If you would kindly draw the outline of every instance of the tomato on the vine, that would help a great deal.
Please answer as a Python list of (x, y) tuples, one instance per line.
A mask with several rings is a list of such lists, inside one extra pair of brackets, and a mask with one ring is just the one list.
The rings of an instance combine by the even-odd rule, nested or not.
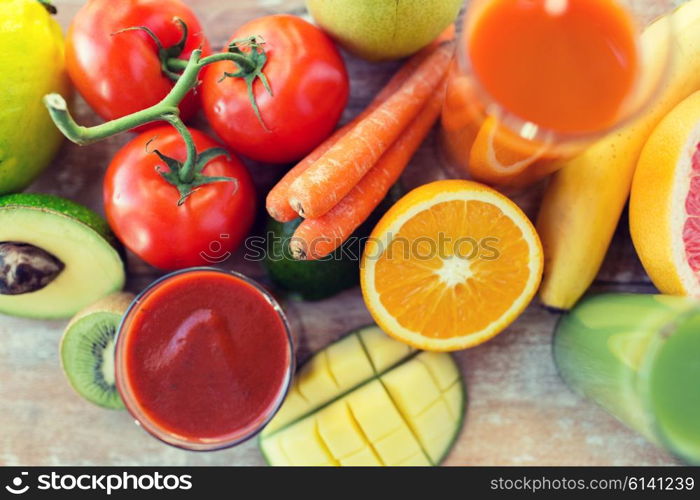
[[(165, 180), (161, 173), (169, 171), (166, 164), (154, 151), (171, 158), (182, 159), (186, 157), (185, 141), (172, 126), (163, 126), (140, 134), (122, 148), (114, 157), (106, 173), (103, 195), (107, 219), (117, 237), (130, 250), (148, 263), (160, 269), (171, 270), (194, 266), (216, 264), (226, 259), (246, 237), (254, 221), (256, 200), (254, 187), (250, 176), (244, 165), (233, 156), (217, 156), (208, 162), (201, 173), (210, 177), (227, 177), (236, 180), (213, 182), (196, 187), (183, 201), (177, 188)], [(189, 128), (198, 153), (221, 146), (203, 133)]]
[[(68, 31), (66, 42), (66, 62), (69, 75), (78, 90), (92, 108), (105, 120), (112, 120), (144, 109), (157, 103), (166, 96), (174, 84), (176, 70), (171, 73), (172, 78), (167, 75), (168, 68), (161, 59), (174, 59), (187, 60), (193, 50), (202, 47), (204, 56), (211, 52), (209, 44), (194, 13), (181, 0), (89, 0), (77, 13)], [(191, 91), (180, 104), (181, 116), (185, 120), (197, 111), (200, 99)], [(160, 52), (157, 42), (142, 28), (146, 28), (158, 39), (164, 50)], [(183, 45), (177, 46), (183, 35), (183, 25), (188, 31)]]
[(253, 84), (254, 100), (261, 114), (258, 118), (249, 97), (247, 85), (243, 78), (222, 78), (225, 72), (231, 74), (243, 69), (228, 60), (208, 65), (203, 72), (201, 93), (204, 112), (212, 128), (230, 148), (255, 160), (274, 163), (286, 163), (301, 159), (329, 135), (337, 123), (347, 103), (349, 92), (348, 74), (343, 60), (331, 39), (318, 28), (297, 16), (287, 15), (273, 15), (254, 20), (246, 24), (233, 34), (231, 41), (254, 37), (261, 42), (267, 59), (262, 71), (269, 84), (271, 92), (266, 91), (263, 78), (256, 79)]

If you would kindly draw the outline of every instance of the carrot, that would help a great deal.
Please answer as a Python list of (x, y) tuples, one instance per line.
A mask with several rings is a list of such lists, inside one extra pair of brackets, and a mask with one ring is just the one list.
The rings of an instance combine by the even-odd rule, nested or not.
[(269, 193), (266, 199), (266, 207), (269, 215), (274, 219), (280, 222), (288, 222), (300, 216), (289, 204), (289, 188), (296, 179), (320, 158), (350, 130), (401, 88), (404, 83), (428, 56), (432, 53), (444, 42), (454, 39), (455, 33), (455, 27), (453, 23), (436, 40), (413, 56), (399, 69), (385, 86), (375, 97), (368, 107), (347, 124), (340, 128), (294, 167), (285, 174)]
[(266, 197), (266, 208), (269, 215), (277, 221), (284, 223), (296, 219), (299, 215), (292, 208), (288, 201), (289, 188), (295, 180), (329, 150), (355, 123), (359, 117), (336, 130), (333, 134), (302, 160), (285, 174), (271, 190)]
[(404, 83), (401, 88), (342, 137), (319, 159), (302, 173), (292, 184), (289, 189), (289, 203), (298, 214), (306, 218), (316, 218), (327, 212), (346, 196), (398, 138), (404, 130), (417, 115), (432, 95), (446, 72), (453, 52), (453, 44), (449, 43), (441, 46), (423, 61), (415, 71)]
[[(293, 182), (319, 159), (351, 129), (386, 99), (382, 90), (375, 98), (367, 109), (350, 122), (338, 129), (326, 140), (282, 177), (269, 193), (266, 199), (266, 209), (272, 218), (280, 222), (288, 222), (300, 216), (289, 204), (289, 189)], [(399, 88), (408, 75), (401, 75), (397, 73), (383, 90)]]
[(381, 202), (400, 176), (408, 163), (433, 126), (440, 114), (444, 92), (437, 92), (428, 102), (423, 109), (401, 136), (352, 190), (334, 207), (321, 217), (314, 219), (306, 219), (299, 225), (290, 241), (290, 249), (294, 258), (301, 260), (316, 260), (330, 254), (346, 241), (352, 234), (370, 215)]

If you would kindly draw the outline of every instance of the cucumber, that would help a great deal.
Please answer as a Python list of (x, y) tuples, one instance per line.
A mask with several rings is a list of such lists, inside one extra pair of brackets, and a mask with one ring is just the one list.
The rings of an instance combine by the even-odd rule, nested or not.
[(289, 242), (295, 230), (301, 223), (303, 219), (299, 218), (287, 223), (280, 223), (270, 218), (267, 225), (267, 249), (263, 263), (269, 277), (273, 283), (281, 288), (298, 295), (305, 300), (319, 300), (333, 296), (343, 290), (356, 286), (359, 282), (359, 260), (361, 248), (357, 241), (349, 241), (335, 252), (322, 260), (312, 261), (298, 261), (293, 258), (289, 249)]
[(304, 219), (300, 218), (286, 223), (281, 223), (269, 218), (267, 225), (267, 247), (263, 265), (271, 281), (279, 287), (306, 300), (312, 301), (325, 299), (359, 284), (359, 265), (364, 243), (381, 216), (403, 195), (403, 189), (398, 182), (392, 188), (382, 202), (367, 220), (342, 247), (332, 254), (321, 260), (313, 261), (300, 261), (293, 258), (289, 250), (289, 242), (294, 232)]

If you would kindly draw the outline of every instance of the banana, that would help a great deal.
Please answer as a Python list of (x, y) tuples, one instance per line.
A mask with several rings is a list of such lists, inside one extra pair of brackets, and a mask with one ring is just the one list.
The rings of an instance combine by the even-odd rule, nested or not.
[(629, 195), (633, 175), (641, 151), (652, 131), (665, 115), (687, 96), (700, 89), (700, 0), (691, 0), (672, 13), (659, 19), (648, 27), (641, 36), (642, 52), (646, 58), (643, 62), (647, 70), (662, 71), (668, 54), (668, 30), (672, 28), (674, 35), (671, 50), (673, 57), (664, 83), (655, 100), (646, 111), (623, 128), (603, 138), (578, 156), (563, 162), (563, 166), (553, 177), (545, 193), (537, 221), (537, 227), (545, 251), (544, 277), (540, 292), (540, 299), (544, 305), (555, 309), (568, 310), (576, 303), (594, 280), (600, 268)]

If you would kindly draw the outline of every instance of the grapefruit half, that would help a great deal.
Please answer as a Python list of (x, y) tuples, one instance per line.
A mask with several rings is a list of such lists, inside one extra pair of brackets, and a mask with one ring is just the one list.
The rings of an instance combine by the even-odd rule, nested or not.
[(654, 284), (663, 294), (700, 296), (700, 92), (696, 92), (684, 100), (663, 119), (649, 138), (642, 151), (634, 177), (630, 201), (630, 230), (635, 247), (642, 263)]

